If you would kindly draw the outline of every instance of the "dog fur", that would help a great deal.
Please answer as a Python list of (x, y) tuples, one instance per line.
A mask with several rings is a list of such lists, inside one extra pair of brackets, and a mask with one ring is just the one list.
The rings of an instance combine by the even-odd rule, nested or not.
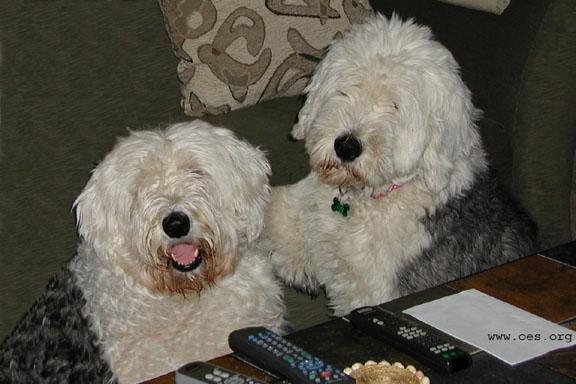
[(77, 254), (52, 281), (37, 302), (0, 347), (0, 382), (108, 382), (135, 383), (164, 374), (194, 360), (206, 360), (230, 352), (227, 341), (228, 332), (242, 327), (262, 325), (282, 334), (286, 324), (281, 288), (259, 243), (270, 193), (268, 178), (270, 168), (262, 152), (235, 138), (230, 131), (198, 121), (176, 124), (164, 130), (132, 132), (127, 138), (123, 138), (97, 167), (75, 204), (80, 240)]
[(379, 304), (406, 294), (437, 285), (529, 254), (537, 249), (536, 228), (525, 213), (499, 188), (488, 165), (476, 124), (481, 113), (472, 105), (470, 92), (461, 79), (458, 65), (448, 50), (434, 39), (429, 28), (394, 16), (390, 19), (377, 14), (363, 24), (353, 26), (341, 39), (334, 42), (315, 72), (306, 90), (307, 98), (291, 134), (297, 139), (304, 139), (311, 166), (311, 174), (296, 184), (274, 188), (266, 225), (266, 245), (276, 272), (288, 285), (312, 294), (324, 288), (334, 315), (343, 315), (360, 306)]

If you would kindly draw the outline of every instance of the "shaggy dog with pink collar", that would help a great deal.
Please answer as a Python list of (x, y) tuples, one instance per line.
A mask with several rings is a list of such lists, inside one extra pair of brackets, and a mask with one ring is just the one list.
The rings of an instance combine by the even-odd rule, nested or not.
[(492, 267), (537, 251), (536, 228), (528, 217), (499, 187), (489, 168), (476, 124), (479, 114), (472, 104), (470, 92), (460, 78), (458, 65), (449, 51), (434, 39), (429, 28), (408, 21), (376, 15), (364, 24), (352, 26), (342, 39), (335, 41), (317, 68), (306, 90), (307, 98), (292, 132), (294, 138), (304, 140), (311, 167), (311, 173), (297, 184), (274, 188), (266, 225), (266, 244), (276, 273), (289, 285), (310, 294), (324, 288), (334, 315), (343, 315), (360, 306), (374, 305)]

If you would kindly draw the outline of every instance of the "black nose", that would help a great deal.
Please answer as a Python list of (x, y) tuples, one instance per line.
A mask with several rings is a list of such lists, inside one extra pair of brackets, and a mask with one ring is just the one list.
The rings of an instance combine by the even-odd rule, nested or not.
[(350, 162), (359, 157), (362, 152), (362, 146), (360, 142), (352, 135), (344, 135), (337, 138), (334, 143), (334, 148), (337, 155), (343, 162)]
[(179, 238), (187, 235), (190, 229), (190, 221), (187, 215), (181, 212), (173, 212), (165, 217), (162, 222), (163, 229), (166, 234), (171, 238)]

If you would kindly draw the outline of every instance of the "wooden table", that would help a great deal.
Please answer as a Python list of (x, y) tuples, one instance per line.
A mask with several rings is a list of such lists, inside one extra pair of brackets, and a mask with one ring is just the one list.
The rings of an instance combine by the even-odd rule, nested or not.
[[(473, 288), (551, 321), (576, 330), (576, 241), (564, 246), (510, 263), (466, 278), (382, 304), (383, 308), (400, 313), (409, 307), (464, 290)], [(487, 383), (508, 382), (555, 382), (576, 382), (576, 347), (555, 351), (526, 363), (511, 367), (482, 352), (473, 357), (473, 370), (448, 376), (439, 375), (427, 369), (411, 358), (355, 330), (342, 317), (286, 336), (288, 339), (333, 365), (340, 368), (369, 359), (385, 358), (390, 361), (401, 361), (406, 364), (412, 364), (426, 372), (434, 384), (469, 382)], [(272, 378), (228, 355), (212, 360), (212, 363), (270, 382)], [(147, 382), (149, 384), (174, 384), (174, 374), (170, 373)], [(547, 381), (541, 381), (544, 376)]]

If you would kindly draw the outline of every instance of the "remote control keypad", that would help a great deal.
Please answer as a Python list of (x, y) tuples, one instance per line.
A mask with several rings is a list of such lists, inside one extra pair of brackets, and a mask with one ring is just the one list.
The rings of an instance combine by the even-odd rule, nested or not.
[(418, 327), (414, 326), (401, 325), (403, 322), (384, 312), (375, 313), (371, 320), (374, 323), (380, 326), (386, 326), (395, 329), (397, 335), (406, 339), (407, 340), (414, 340), (430, 351), (436, 354), (442, 354), (442, 357), (447, 358), (451, 356), (455, 356), (454, 352), (455, 348), (452, 344), (444, 342), (437, 338), (427, 334), (427, 332)]
[(354, 310), (350, 315), (351, 324), (374, 336), (387, 342), (409, 354), (424, 361), (438, 371), (445, 373), (453, 372), (467, 367), (472, 363), (469, 355), (445, 340), (430, 334), (425, 330), (399, 316), (371, 307), (365, 307)]
[(258, 382), (251, 378), (233, 374), (233, 375), (227, 372), (217, 368), (216, 367), (212, 373), (208, 373), (204, 376), (206, 380), (212, 383), (219, 384), (254, 384)]
[(334, 368), (330, 365), (323, 362), (318, 358), (313, 356), (297, 346), (289, 342), (280, 336), (270, 331), (264, 331), (248, 336), (248, 339), (278, 357), (285, 361), (293, 368), (297, 369), (312, 381), (318, 383), (327, 383), (347, 377), (348, 376)]
[(220, 367), (206, 362), (193, 362), (177, 370), (175, 377), (175, 383), (178, 384), (266, 384), (263, 382), (225, 368)]

